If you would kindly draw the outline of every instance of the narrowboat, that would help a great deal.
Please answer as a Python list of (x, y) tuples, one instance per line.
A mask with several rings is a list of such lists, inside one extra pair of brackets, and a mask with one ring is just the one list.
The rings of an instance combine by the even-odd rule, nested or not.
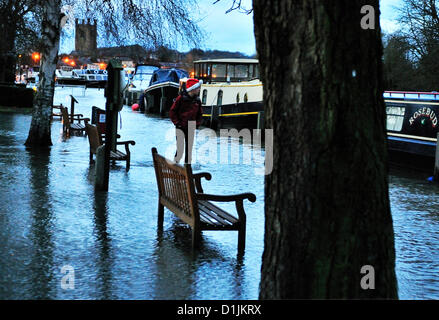
[(439, 128), (438, 118), (439, 114), (439, 93), (433, 92), (413, 92), (385, 91), (384, 98), (386, 107), (387, 121), (388, 145), (389, 151), (394, 151), (402, 153), (420, 156), (435, 159), (438, 130)]
[(214, 129), (227, 128), (256, 128), (263, 129), (264, 118), (263, 95), (263, 87), (259, 77), (259, 67), (257, 59), (211, 59), (194, 61), (193, 77), (203, 80), (200, 93), (203, 107), (204, 124)]

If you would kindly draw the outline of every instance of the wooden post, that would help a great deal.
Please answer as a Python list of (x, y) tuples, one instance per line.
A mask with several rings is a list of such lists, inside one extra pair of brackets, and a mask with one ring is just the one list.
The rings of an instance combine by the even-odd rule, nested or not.
[(438, 132), (437, 137), (436, 152), (435, 159), (434, 176), (434, 181), (439, 182), (439, 134)]
[(103, 176), (102, 191), (108, 191), (109, 179), (110, 157), (110, 152), (116, 150), (117, 128), (117, 119), (118, 113), (123, 107), (121, 91), (121, 72), (123, 69), (119, 60), (111, 59), (107, 67), (108, 75), (107, 87), (105, 91), (106, 103), (106, 117), (105, 140), (105, 149), (104, 166), (103, 164), (104, 171)]
[(211, 110), (211, 122), (210, 127), (215, 130), (218, 128), (219, 114), (219, 106), (216, 106), (212, 105)]
[(71, 123), (73, 123), (74, 119), (74, 113), (75, 103), (79, 103), (78, 102), (73, 96), (74, 95), (70, 95), (71, 99)]

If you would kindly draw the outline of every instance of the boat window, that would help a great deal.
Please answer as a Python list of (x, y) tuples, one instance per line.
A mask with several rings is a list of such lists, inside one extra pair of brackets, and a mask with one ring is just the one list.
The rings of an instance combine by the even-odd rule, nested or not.
[(236, 103), (239, 103), (240, 101), (240, 94), (238, 93), (236, 97)]
[(222, 105), (223, 91), (221, 90), (219, 90), (217, 97), (217, 106), (221, 106)]
[(95, 80), (95, 76), (94, 75), (90, 75), (89, 78), (89, 80)]
[(200, 73), (199, 72), (199, 64), (195, 64), (194, 73), (194, 77), (198, 78)]
[(386, 110), (387, 116), (387, 130), (392, 131), (401, 131), (402, 129), (404, 118), (405, 111), (405, 107), (387, 106)]
[(230, 64), (228, 65), (227, 66), (227, 76), (231, 79), (235, 77), (235, 66)]
[(235, 68), (235, 77), (238, 78), (248, 78), (248, 65), (236, 65)]
[(254, 76), (254, 78), (258, 78), (260, 77), (259, 72), (259, 65), (254, 65), (255, 69)]
[(225, 79), (226, 77), (226, 65), (224, 64), (213, 64), (212, 67), (212, 78), (215, 79)]
[(249, 94), (245, 93), (244, 98), (244, 102), (247, 103), (248, 101), (248, 95)]
[(208, 90), (204, 89), (202, 95), (202, 104), (205, 105), (206, 105), (207, 101), (207, 91)]

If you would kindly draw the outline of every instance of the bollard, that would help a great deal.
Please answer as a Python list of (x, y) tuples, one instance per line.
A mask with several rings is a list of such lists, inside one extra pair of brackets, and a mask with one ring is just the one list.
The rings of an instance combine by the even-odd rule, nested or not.
[(439, 134), (438, 132), (437, 137), (436, 152), (435, 159), (434, 176), (434, 181), (439, 182)]
[(105, 145), (102, 145), (97, 148), (96, 152), (95, 171), (95, 191), (107, 191), (107, 189), (105, 181)]

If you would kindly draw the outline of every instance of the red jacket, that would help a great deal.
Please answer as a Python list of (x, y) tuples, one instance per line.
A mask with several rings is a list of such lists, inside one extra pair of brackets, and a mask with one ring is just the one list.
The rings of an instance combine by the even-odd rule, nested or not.
[(197, 97), (191, 98), (187, 93), (183, 93), (177, 97), (172, 106), (169, 112), (170, 117), (175, 126), (179, 127), (188, 128), (188, 121), (196, 121), (197, 128), (201, 124), (202, 120), (202, 105), (200, 99)]

